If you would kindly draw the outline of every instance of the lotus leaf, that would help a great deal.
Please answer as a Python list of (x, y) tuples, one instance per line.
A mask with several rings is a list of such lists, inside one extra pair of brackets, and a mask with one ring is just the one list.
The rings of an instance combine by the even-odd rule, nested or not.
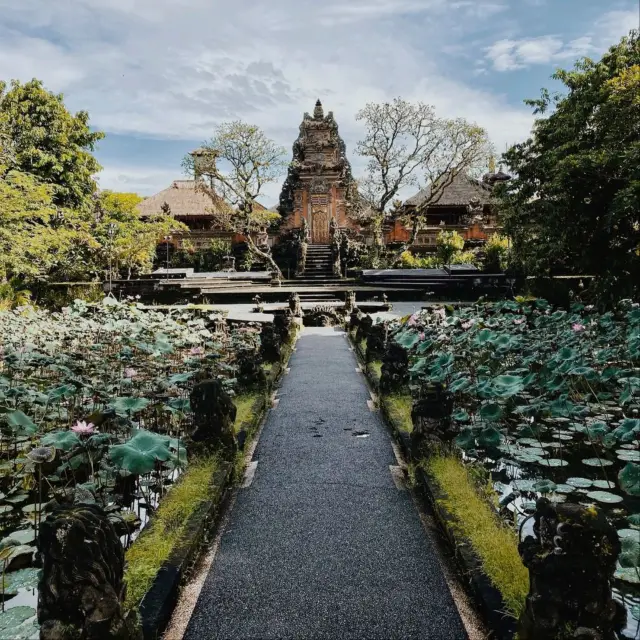
[(44, 436), (41, 441), (44, 446), (52, 446), (63, 451), (68, 452), (80, 445), (81, 442), (79, 437), (72, 431), (60, 431), (58, 432), (50, 433)]
[(550, 480), (541, 480), (536, 482), (533, 486), (533, 490), (537, 492), (545, 494), (553, 492), (557, 490), (557, 485)]
[(499, 397), (504, 398), (508, 398), (519, 393), (524, 387), (524, 381), (521, 376), (507, 375), (500, 375), (493, 379), (492, 383), (493, 385), (495, 394)]
[(494, 403), (490, 403), (482, 406), (478, 414), (485, 420), (494, 422), (499, 420), (502, 416), (503, 411), (500, 405)]
[(37, 425), (26, 415), (22, 411), (16, 410), (6, 414), (7, 421), (14, 434), (19, 436), (28, 435), (34, 435), (37, 431)]
[(636, 440), (640, 440), (640, 419), (625, 418), (617, 428), (613, 430), (612, 434), (621, 442), (627, 443)]
[(4, 584), (0, 585), (2, 587), (2, 591), (5, 595), (10, 594), (14, 595), (18, 593), (19, 589), (34, 589), (38, 586), (38, 582), (41, 574), (41, 570), (36, 568), (27, 568), (4, 574)]
[(590, 499), (595, 500), (599, 502), (611, 504), (615, 503), (622, 502), (623, 498), (621, 496), (605, 491), (591, 491), (586, 494)]
[(151, 472), (156, 466), (156, 462), (165, 462), (171, 458), (170, 443), (170, 438), (143, 430), (138, 430), (132, 438), (124, 444), (110, 446), (110, 459), (117, 465), (130, 473), (141, 475)]
[[(32, 637), (36, 633), (37, 629), (35, 620), (36, 612), (32, 607), (26, 606), (16, 606), (6, 610), (0, 614), (0, 640), (26, 640)], [(33, 618), (33, 623), (26, 622)]]
[(613, 462), (604, 458), (589, 458), (584, 460), (583, 458), (582, 463), (588, 466), (597, 467), (604, 467), (613, 465)]
[(148, 399), (136, 397), (118, 397), (109, 404), (115, 411), (118, 416), (127, 417), (135, 414), (145, 409), (149, 403)]
[(565, 460), (553, 458), (545, 460), (539, 460), (539, 464), (550, 467), (557, 467), (568, 466), (568, 462)]
[(618, 473), (618, 478), (621, 489), (628, 494), (636, 497), (640, 496), (640, 465), (630, 462)]

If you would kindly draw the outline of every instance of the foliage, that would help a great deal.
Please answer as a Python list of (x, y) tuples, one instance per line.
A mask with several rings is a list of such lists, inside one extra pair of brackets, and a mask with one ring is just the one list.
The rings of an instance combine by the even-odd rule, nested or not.
[[(640, 493), (640, 419), (636, 418), (640, 407), (640, 306), (624, 300), (605, 314), (577, 302), (567, 311), (553, 308), (543, 299), (524, 298), (496, 303), (481, 303), (465, 308), (442, 307), (403, 318), (391, 330), (393, 339), (408, 351), (413, 393), (426, 386), (440, 385), (452, 409), (444, 440), (464, 450), (466, 459), (479, 462), (485, 469), (501, 473), (494, 485), (505, 517), (522, 525), (541, 493), (549, 494), (553, 503), (569, 499), (589, 504), (616, 505), (612, 515), (627, 514), (633, 518), (634, 500)], [(636, 572), (621, 570), (616, 574), (619, 580), (635, 580)]]
[(51, 187), (52, 202), (56, 206), (78, 209), (89, 206), (91, 197), (95, 191), (96, 187), (93, 177), (101, 168), (91, 153), (104, 134), (90, 129), (88, 113), (82, 111), (72, 115), (65, 106), (62, 95), (56, 95), (46, 90), (40, 81), (34, 79), (24, 84), (13, 80), (8, 91), (5, 83), (0, 83), (0, 128), (11, 146), (11, 161), (8, 167), (12, 170), (30, 174)]
[(276, 182), (285, 169), (284, 155), (286, 151), (274, 143), (257, 127), (238, 121), (220, 124), (216, 129), (213, 138), (204, 145), (199, 155), (186, 157), (183, 164), (188, 171), (201, 177), (198, 186), (212, 201), (216, 225), (228, 230), (243, 234), (251, 253), (265, 261), (278, 276), (282, 277), (280, 270), (270, 255), (260, 250), (250, 234), (263, 230), (280, 218), (278, 214), (264, 209), (257, 201), (265, 185)]
[[(391, 102), (367, 104), (355, 117), (364, 123), (366, 135), (357, 145), (356, 152), (367, 160), (366, 175), (358, 182), (359, 205), (353, 215), (371, 223), (374, 227), (377, 244), (381, 244), (381, 227), (389, 206), (402, 188), (418, 185), (419, 177), (435, 186), (428, 204), (435, 204), (455, 176), (485, 162), (490, 150), (486, 132), (480, 127), (463, 119), (450, 119), (438, 118), (433, 107), (420, 102), (414, 104), (397, 97)], [(412, 217), (412, 237), (408, 246), (413, 244), (424, 221), (422, 214), (418, 212)]]
[(220, 462), (216, 457), (195, 462), (182, 476), (176, 486), (172, 488), (160, 505), (152, 523), (126, 553), (126, 565), (125, 580), (127, 589), (125, 605), (130, 608), (137, 606), (149, 588), (157, 573), (183, 535), (184, 528), (189, 518), (202, 503), (211, 498), (211, 479)]
[(398, 426), (403, 432), (411, 433), (413, 429), (413, 424), (411, 415), (412, 407), (412, 399), (410, 394), (404, 394), (399, 393), (395, 394), (382, 395), (382, 403), (394, 424)]
[(436, 239), (436, 256), (442, 266), (450, 264), (455, 254), (462, 251), (464, 247), (464, 238), (455, 231), (440, 231)]
[(544, 89), (540, 99), (527, 101), (541, 117), (553, 107), (553, 113), (536, 121), (531, 138), (511, 148), (504, 157), (516, 177), (500, 189), (501, 213), (505, 231), (513, 240), (514, 257), (530, 276), (545, 276), (559, 273), (595, 275), (603, 299), (619, 298), (639, 291), (640, 275), (640, 115), (639, 95), (640, 41), (638, 32), (632, 32), (597, 61), (585, 59), (578, 62), (573, 71), (558, 70), (553, 77), (566, 85), (567, 94), (551, 96)]
[(484, 260), (484, 268), (489, 271), (496, 272), (504, 271), (507, 267), (509, 251), (509, 239), (505, 236), (496, 233), (491, 235), (484, 246), (485, 257)]
[(468, 540), (480, 559), (485, 573), (501, 594), (508, 612), (518, 618), (524, 607), (525, 599), (529, 590), (529, 582), (528, 571), (522, 563), (518, 551), (518, 542), (516, 532), (500, 522), (490, 504), (479, 495), (476, 481), (464, 464), (457, 457), (436, 455), (429, 459), (425, 464), (426, 469), (434, 478), (446, 495), (443, 505), (455, 519), (455, 528)]
[[(221, 270), (225, 263), (225, 258), (230, 255), (232, 251), (232, 247), (230, 242), (226, 240), (215, 238), (210, 241), (210, 246), (205, 249), (194, 250), (188, 246), (187, 241), (183, 241), (183, 247), (171, 255), (170, 262), (171, 266), (177, 268), (193, 268), (198, 272), (212, 272)], [(157, 258), (157, 264), (164, 264), (164, 258), (160, 254)]]

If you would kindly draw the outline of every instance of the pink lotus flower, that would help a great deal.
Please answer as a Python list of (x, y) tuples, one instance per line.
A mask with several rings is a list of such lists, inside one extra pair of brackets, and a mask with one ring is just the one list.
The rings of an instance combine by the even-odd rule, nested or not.
[(93, 423), (87, 423), (84, 421), (78, 421), (75, 425), (71, 427), (72, 431), (80, 435), (88, 435), (94, 433), (95, 427)]
[(425, 340), (425, 336), (426, 337), (424, 332), (421, 332), (419, 335), (420, 340), (423, 341)]
[(434, 310), (433, 314), (443, 319), (447, 318), (446, 317), (446, 312), (444, 308), (440, 308), (442, 309), (438, 309)]
[(132, 368), (128, 367), (124, 369), (124, 377), (127, 378), (133, 378), (137, 376), (137, 371)]
[(467, 330), (471, 328), (475, 323), (476, 322), (472, 319), (469, 320), (461, 324), (461, 327), (465, 330)]
[(415, 316), (415, 314), (409, 318), (408, 323), (409, 326), (415, 326), (417, 323)]
[(519, 325), (523, 324), (525, 321), (524, 317), (519, 319), (515, 319), (514, 322), (514, 324)]
[(573, 331), (578, 332), (580, 332), (586, 329), (585, 325), (584, 325), (580, 323), (573, 323), (572, 326)]
[(189, 354), (193, 356), (203, 355), (205, 351), (203, 347), (199, 346), (198, 347), (194, 347), (190, 349)]

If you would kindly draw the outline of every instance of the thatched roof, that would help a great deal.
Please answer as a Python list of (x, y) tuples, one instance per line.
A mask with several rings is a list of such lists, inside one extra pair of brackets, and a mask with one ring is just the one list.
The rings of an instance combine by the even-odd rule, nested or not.
[[(170, 213), (174, 218), (210, 217), (214, 208), (212, 201), (206, 194), (196, 188), (196, 180), (176, 180), (166, 189), (142, 201), (138, 206), (139, 215), (143, 218), (163, 214), (163, 206), (166, 202), (169, 207)], [(255, 201), (254, 206), (255, 211), (265, 210), (264, 206)]]
[(162, 208), (165, 203), (169, 206), (171, 215), (177, 218), (186, 217), (192, 217), (211, 216), (212, 202), (208, 196), (195, 188), (196, 180), (176, 180), (166, 189), (145, 199), (137, 206), (141, 217), (148, 217), (164, 213)]
[[(493, 203), (491, 196), (491, 185), (463, 174), (458, 174), (453, 179), (450, 185), (444, 188), (441, 196), (437, 202), (428, 206), (467, 206), (472, 199), (479, 199), (482, 205)], [(405, 206), (420, 206), (424, 203), (429, 201), (432, 191), (431, 184), (404, 202)]]

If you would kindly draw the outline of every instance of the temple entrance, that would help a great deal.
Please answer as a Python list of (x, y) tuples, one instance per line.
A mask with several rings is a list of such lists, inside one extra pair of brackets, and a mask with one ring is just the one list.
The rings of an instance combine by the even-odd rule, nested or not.
[(311, 214), (311, 244), (330, 244), (330, 217), (328, 209), (325, 207), (313, 208)]

